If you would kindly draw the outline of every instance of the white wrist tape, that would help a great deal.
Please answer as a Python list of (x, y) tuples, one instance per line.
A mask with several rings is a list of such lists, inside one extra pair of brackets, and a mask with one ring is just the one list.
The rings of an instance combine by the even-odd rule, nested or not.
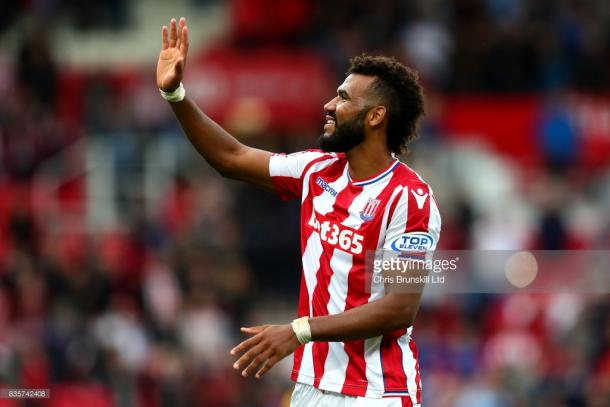
[(186, 92), (182, 82), (181, 82), (178, 88), (173, 91), (169, 92), (166, 92), (160, 89), (159, 90), (162, 97), (167, 101), (173, 103), (183, 101), (186, 95)]
[(299, 343), (304, 344), (311, 342), (312, 339), (310, 326), (309, 321), (309, 317), (305, 316), (294, 320), (291, 324)]

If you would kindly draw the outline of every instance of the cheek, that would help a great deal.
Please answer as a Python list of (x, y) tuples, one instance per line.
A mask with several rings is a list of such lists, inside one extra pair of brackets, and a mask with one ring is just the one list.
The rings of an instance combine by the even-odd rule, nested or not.
[(350, 112), (348, 108), (346, 106), (338, 105), (335, 111), (335, 115), (337, 119), (337, 121), (344, 121), (345, 119), (350, 117)]

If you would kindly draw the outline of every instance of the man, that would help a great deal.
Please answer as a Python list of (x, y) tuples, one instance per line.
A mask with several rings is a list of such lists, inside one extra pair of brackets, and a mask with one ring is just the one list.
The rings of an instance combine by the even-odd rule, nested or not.
[(241, 328), (250, 337), (232, 350), (231, 354), (239, 358), (234, 365), (244, 377), (254, 375), (259, 378), (284, 357), (294, 352), (292, 379), (297, 382), (291, 401), (293, 406), (418, 406), (421, 402), (421, 385), (416, 347), (411, 337), (412, 326), (422, 293), (389, 292), (382, 284), (370, 284), (370, 274), (365, 273), (365, 255), (379, 249), (410, 251), (409, 239), (427, 242), (417, 248), (434, 250), (440, 231), (440, 216), (430, 188), (414, 171), (394, 158), (414, 136), (417, 122), (423, 112), (423, 97), (415, 74), (391, 58), (361, 56), (354, 58), (348, 76), (338, 89), (337, 96), (325, 105), (326, 123), (320, 141), (321, 149), (280, 156), (243, 145), (205, 115), (187, 98), (181, 82), (188, 52), (188, 29), (183, 18), (178, 24), (172, 18), (169, 29), (162, 27), (162, 47), (157, 68), (157, 83), (163, 97), (168, 100), (185, 133), (199, 153), (222, 175), (245, 181), (277, 193), (284, 199), (302, 198), (301, 238), (303, 269), (297, 319), (290, 324)]

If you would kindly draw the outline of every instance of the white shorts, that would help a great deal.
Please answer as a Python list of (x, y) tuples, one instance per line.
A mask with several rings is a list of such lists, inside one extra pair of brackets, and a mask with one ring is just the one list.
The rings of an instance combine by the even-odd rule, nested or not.
[(293, 391), (290, 404), (291, 407), (412, 407), (421, 407), (421, 404), (413, 405), (409, 397), (398, 397), (370, 398), (351, 396), (338, 393), (321, 390), (309, 385), (297, 382)]

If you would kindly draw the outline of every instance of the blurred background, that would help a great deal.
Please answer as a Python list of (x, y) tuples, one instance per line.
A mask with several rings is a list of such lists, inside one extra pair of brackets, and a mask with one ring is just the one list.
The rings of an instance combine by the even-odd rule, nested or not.
[[(405, 160), (433, 186), (443, 218), (441, 249), (610, 249), (610, 2), (599, 0), (359, 0), (355, 1), (275, 0), (105, 0), (2, 0), (0, 23), (0, 253), (0, 384), (4, 387), (51, 388), (52, 398), (43, 402), (0, 400), (0, 407), (15, 406), (286, 406), (292, 385), (289, 381), (290, 357), (259, 381), (242, 379), (232, 368), (228, 350), (242, 339), (239, 326), (292, 320), (295, 316), (300, 272), (298, 202), (284, 203), (272, 195), (220, 177), (191, 149), (166, 103), (158, 96), (154, 73), (160, 45), (160, 27), (174, 17), (186, 16), (192, 38), (185, 89), (211, 115), (245, 143), (274, 151), (291, 152), (315, 147), (323, 124), (323, 103), (333, 97), (348, 65), (348, 57), (363, 53), (393, 55), (418, 70), (425, 88), (427, 115)], [(453, 295), (424, 299), (414, 333), (420, 352), (425, 407), (610, 406), (610, 296), (569, 293), (537, 295)]]

